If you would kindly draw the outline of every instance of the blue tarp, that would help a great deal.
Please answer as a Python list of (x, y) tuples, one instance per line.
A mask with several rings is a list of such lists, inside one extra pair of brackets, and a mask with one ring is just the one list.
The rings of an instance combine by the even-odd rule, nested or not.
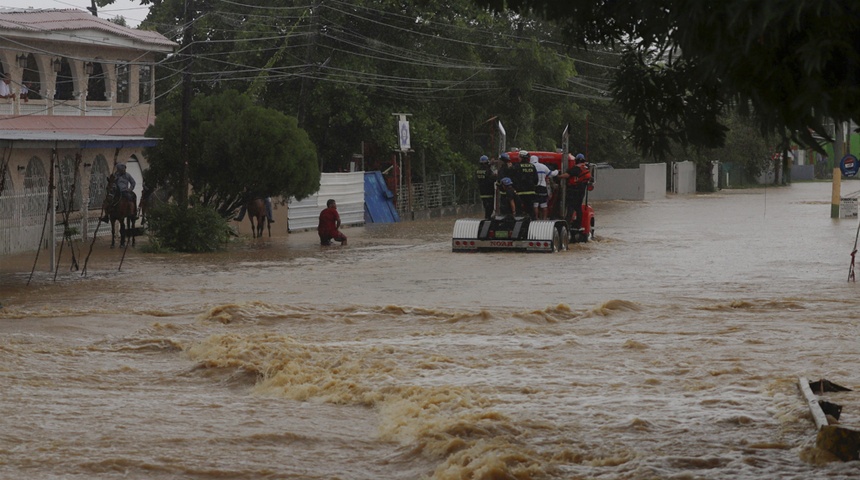
[(365, 223), (390, 223), (399, 222), (400, 219), (393, 202), (394, 195), (387, 187), (384, 177), (380, 171), (365, 172), (364, 179), (365, 219)]

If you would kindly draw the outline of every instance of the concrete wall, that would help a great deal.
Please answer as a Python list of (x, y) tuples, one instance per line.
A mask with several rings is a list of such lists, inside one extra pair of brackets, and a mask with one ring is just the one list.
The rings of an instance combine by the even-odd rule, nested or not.
[(638, 201), (665, 198), (666, 194), (666, 164), (661, 162), (656, 164), (643, 164), (637, 169), (600, 169), (595, 172), (595, 189), (589, 193), (589, 199), (594, 201), (615, 200), (629, 200)]
[(815, 177), (815, 165), (792, 165), (791, 167), (790, 176), (792, 181), (799, 180), (813, 180)]
[(640, 165), (640, 170), (643, 170), (644, 196), (643, 200), (661, 199), (666, 197), (666, 171), (667, 165), (664, 163), (659, 163), (655, 164), (646, 164)]
[(694, 163), (690, 161), (686, 161), (684, 162), (675, 162), (672, 164), (673, 172), (673, 193), (678, 194), (692, 194), (696, 193), (696, 167)]

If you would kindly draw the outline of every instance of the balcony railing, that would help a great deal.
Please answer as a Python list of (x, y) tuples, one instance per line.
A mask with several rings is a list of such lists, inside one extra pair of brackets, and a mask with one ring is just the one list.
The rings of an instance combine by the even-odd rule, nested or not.
[[(4, 99), (0, 99), (0, 116), (25, 115), (81, 116), (113, 116), (118, 106), (127, 106), (127, 104), (115, 104), (104, 101), (86, 102), (83, 107), (83, 112), (78, 100), (69, 100), (49, 102), (48, 100), (40, 99), (30, 100), (26, 102), (20, 100)], [(51, 109), (51, 103), (54, 103)]]

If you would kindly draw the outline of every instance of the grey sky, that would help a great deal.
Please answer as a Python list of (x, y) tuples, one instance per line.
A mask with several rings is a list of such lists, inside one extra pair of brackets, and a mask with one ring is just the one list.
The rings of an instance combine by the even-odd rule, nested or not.
[[(99, 8), (98, 13), (100, 18), (109, 19), (118, 16), (123, 16), (127, 21), (129, 26), (135, 27), (145, 18), (148, 12), (148, 6), (141, 6), (138, 0), (116, 0), (114, 4), (103, 8)], [(87, 7), (91, 6), (91, 0), (0, 0), (0, 8), (11, 8), (15, 9), (24, 8), (49, 9), (77, 9), (86, 11)]]

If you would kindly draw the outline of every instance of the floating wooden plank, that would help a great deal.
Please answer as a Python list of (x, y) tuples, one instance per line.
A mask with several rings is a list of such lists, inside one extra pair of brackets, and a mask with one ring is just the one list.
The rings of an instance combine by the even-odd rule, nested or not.
[(817, 429), (819, 430), (824, 426), (828, 425), (828, 421), (818, 402), (818, 398), (811, 390), (809, 382), (806, 378), (800, 377), (798, 383), (800, 389), (807, 403)]

